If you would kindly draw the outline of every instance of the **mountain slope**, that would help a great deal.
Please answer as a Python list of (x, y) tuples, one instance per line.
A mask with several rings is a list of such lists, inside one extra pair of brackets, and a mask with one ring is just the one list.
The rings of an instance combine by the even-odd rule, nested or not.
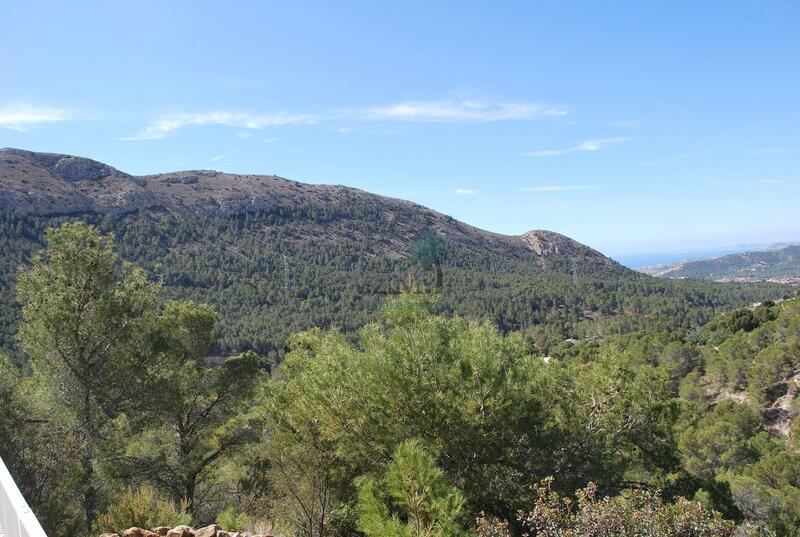
[(793, 245), (780, 249), (774, 250), (737, 253), (706, 260), (689, 261), (667, 266), (645, 268), (641, 271), (655, 276), (671, 278), (687, 278), (721, 280), (743, 280), (784, 279), (788, 280), (792, 279), (800, 281), (800, 245)]
[(273, 176), (235, 175), (212, 171), (190, 171), (135, 177), (98, 162), (78, 157), (7, 149), (0, 152), (0, 348), (10, 348), (17, 314), (13, 301), (13, 275), (42, 244), (44, 228), (78, 217), (114, 234), (123, 258), (143, 266), (162, 281), (167, 297), (210, 302), (220, 311), (219, 352), (226, 353), (248, 348), (278, 357), (288, 334), (315, 326), (354, 330), (369, 321), (384, 297), (413, 280), (429, 285), (432, 275), (408, 259), (416, 241), (433, 231), (445, 237), (448, 245), (442, 310), (489, 319), (505, 330), (530, 330), (540, 348), (565, 337), (635, 329), (645, 324), (662, 328), (688, 328), (706, 320), (719, 309), (784, 294), (787, 289), (779, 286), (723, 286), (718, 284), (670, 282), (635, 273), (586, 246), (554, 232), (534, 230), (521, 236), (507, 236), (481, 230), (419, 205), (342, 186), (304, 184)]
[[(138, 212), (166, 213), (175, 217), (203, 218), (237, 216), (243, 214), (302, 210), (309, 207), (328, 208), (371, 206), (380, 210), (379, 216), (393, 232), (380, 238), (380, 252), (392, 256), (406, 256), (413, 241), (424, 231), (437, 231), (462, 246), (474, 250), (489, 248), (543, 265), (550, 262), (575, 258), (605, 266), (620, 268), (616, 263), (598, 252), (556, 233), (536, 230), (519, 237), (500, 235), (469, 226), (439, 213), (407, 201), (381, 196), (344, 186), (302, 184), (275, 176), (237, 175), (205, 170), (178, 172), (139, 177), (131, 176), (104, 164), (86, 158), (2, 148), (0, 152), (0, 207), (21, 215), (55, 217), (90, 213), (117, 216)], [(308, 238), (321, 239), (314, 228)]]

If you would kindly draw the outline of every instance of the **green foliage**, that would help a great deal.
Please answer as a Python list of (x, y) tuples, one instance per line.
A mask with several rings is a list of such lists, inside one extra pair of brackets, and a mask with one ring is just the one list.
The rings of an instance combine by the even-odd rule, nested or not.
[(224, 462), (242, 451), (243, 446), (258, 439), (258, 411), (256, 404), (262, 377), (259, 357), (250, 352), (227, 358), (219, 367), (203, 362), (214, 317), (213, 311), (204, 306), (168, 303), (160, 319), (168, 329), (168, 334), (178, 340), (167, 341), (166, 358), (159, 369), (151, 372), (151, 383), (163, 397), (146, 402), (129, 435), (134, 439), (126, 445), (126, 454), (113, 471), (117, 476), (142, 475), (172, 495), (173, 500), (185, 502), (187, 510), (201, 520), (213, 519), (213, 513), (225, 504), (215, 491), (223, 480)]
[(740, 404), (730, 401), (725, 401), (719, 405), (710, 413), (706, 415), (695, 425), (687, 429), (680, 435), (679, 448), (683, 455), (685, 468), (692, 474), (704, 477), (712, 477), (718, 473), (731, 470), (739, 470), (756, 459), (757, 454), (751, 441), (761, 430), (761, 420), (758, 411), (750, 405)]
[(383, 479), (379, 482), (365, 478), (359, 487), (358, 500), (359, 519), (358, 528), (369, 537), (458, 537), (467, 534), (459, 525), (459, 518), (463, 510), (465, 501), (463, 495), (446, 481), (443, 471), (437, 467), (435, 458), (420, 446), (419, 442), (407, 441), (397, 447)]
[[(56, 524), (60, 533), (76, 519), (75, 506), (80, 506), (87, 531), (114, 484), (156, 484), (201, 519), (213, 519), (223, 468), (245, 443), (258, 437), (256, 402), (262, 377), (260, 359), (252, 352), (230, 357), (218, 366), (204, 362), (212, 343), (216, 314), (210, 306), (167, 301), (160, 310), (156, 309), (159, 287), (148, 282), (143, 272), (118, 261), (111, 238), (84, 224), (69, 223), (47, 232), (48, 250), (34, 260), (32, 268), (19, 276), (18, 293), (23, 307), (19, 335), (20, 345), (32, 360), (33, 376), (18, 383), (11, 374), (1, 384), (0, 396), (9, 401), (0, 416), (0, 428), (11, 431), (0, 447), (11, 463), (25, 493), (47, 525)], [(201, 492), (204, 502), (195, 501)]]
[(772, 345), (761, 350), (753, 357), (752, 362), (746, 373), (748, 389), (756, 401), (762, 404), (773, 401), (774, 397), (770, 398), (771, 388), (793, 375), (796, 364), (800, 361), (800, 357), (795, 353), (791, 353), (789, 349), (782, 345)]
[(170, 500), (160, 497), (153, 488), (145, 486), (134, 488), (122, 488), (118, 491), (114, 500), (103, 513), (98, 516), (95, 525), (94, 533), (116, 533), (121, 534), (125, 530), (132, 527), (147, 529), (162, 526), (174, 527), (178, 525), (192, 525), (192, 516), (186, 511), (186, 505), (177, 506)]
[(105, 419), (125, 406), (131, 388), (137, 384), (137, 374), (150, 356), (141, 353), (136, 330), (146, 322), (148, 312), (154, 308), (157, 287), (149, 283), (141, 270), (118, 265), (111, 237), (101, 235), (94, 227), (72, 222), (46, 232), (48, 248), (44, 255), (35, 257), (32, 268), (20, 275), (17, 287), (19, 301), (23, 305), (18, 336), (21, 348), (31, 359), (35, 369), (63, 387), (59, 392), (62, 403), (74, 412), (79, 423), (82, 439), (83, 502), (87, 528), (91, 528), (96, 513), (97, 491), (94, 474), (95, 450), (99, 430)]
[[(243, 518), (278, 520), (284, 532), (304, 536), (368, 534), (461, 534), (473, 518), (481, 518), (480, 535), (495, 537), (526, 531), (514, 514), (535, 501), (562, 535), (592, 535), (602, 527), (626, 536), (646, 521), (654, 535), (723, 535), (731, 528), (685, 495), (767, 532), (793, 536), (800, 517), (796, 372), (800, 361), (800, 300), (787, 300), (729, 313), (698, 329), (716, 311), (775, 291), (777, 287), (660, 281), (608, 267), (587, 267), (574, 286), (568, 267), (538, 267), (529, 260), (473, 250), (452, 241), (440, 261), (449, 274), (445, 292), (433, 296), (413, 291), (384, 301), (413, 265), (373, 254), (385, 246), (359, 233), (350, 244), (309, 243), (303, 223), (323, 221), (343, 233), (375, 208), (359, 207), (303, 208), (185, 223), (154, 215), (132, 215), (95, 222), (105, 230), (115, 229), (125, 256), (158, 273), (163, 289), (115, 255), (111, 238), (74, 221), (47, 233), (48, 249), (18, 278), (22, 320), (11, 360), (0, 359), (0, 453), (52, 537), (82, 535), (93, 504), (108, 516), (140, 516), (150, 500), (182, 505), (198, 524), (222, 520), (241, 529)], [(0, 221), (12, 233), (2, 240), (34, 249), (42, 230), (21, 218)], [(245, 348), (265, 349), (277, 360), (288, 337), (288, 353), (267, 382), (266, 363)], [(530, 489), (529, 484), (557, 474), (556, 490)], [(663, 533), (665, 525), (699, 528), (697, 533)], [(666, 500), (637, 491), (639, 486), (663, 489)], [(378, 235), (387, 231), (377, 217), (371, 228)], [(284, 252), (290, 268), (288, 292), (285, 283)]]
[(47, 534), (53, 537), (80, 536), (85, 528), (82, 506), (76, 500), (75, 491), (81, 490), (80, 471), (78, 456), (81, 447), (72, 416), (61, 407), (51, 388), (42, 376), (24, 378), (8, 360), (0, 356), (0, 454), (24, 496), (39, 518)]
[(271, 385), (271, 413), (278, 450), (272, 461), (296, 460), (290, 479), (285, 474), (279, 482), (325, 483), (339, 501), (352, 501), (352, 480), (362, 473), (379, 473), (399, 444), (417, 438), (441, 453), (440, 464), (449, 481), (459, 483), (466, 499), (466, 511), (509, 516), (530, 496), (529, 482), (557, 472), (568, 485), (595, 479), (612, 488), (630, 471), (644, 476), (675, 464), (669, 453), (675, 409), (666, 390), (664, 373), (651, 366), (631, 367), (614, 354), (591, 364), (549, 364), (530, 354), (524, 340), (517, 335), (504, 336), (489, 324), (432, 314), (417, 296), (407, 295), (388, 302), (385, 322), (364, 328), (355, 345), (339, 333), (314, 331), (294, 337), (291, 349)]
[[(540, 537), (603, 537), (607, 536), (634, 537), (645, 535), (649, 537), (719, 537), (732, 536), (737, 529), (733, 523), (722, 519), (719, 513), (709, 512), (699, 503), (679, 498), (673, 503), (664, 503), (658, 494), (637, 489), (616, 497), (598, 497), (596, 485), (591, 484), (577, 493), (577, 505), (569, 498), (563, 497), (552, 490), (552, 480), (546, 480), (534, 487), (536, 498), (533, 508), (520, 516), (523, 526), (533, 535)], [(754, 528), (742, 527), (735, 535), (757, 535)], [(484, 529), (478, 533), (482, 536), (491, 533)]]
[(237, 531), (241, 531), (245, 528), (249, 527), (252, 519), (245, 513), (237, 511), (234, 507), (229, 507), (217, 514), (217, 524), (229, 532)]
[(413, 260), (420, 263), (426, 269), (435, 268), (435, 289), (437, 293), (441, 293), (443, 289), (443, 272), (442, 267), (447, 258), (447, 243), (443, 237), (435, 233), (429, 233), (428, 235), (414, 243), (414, 249), (411, 256)]
[[(224, 355), (251, 349), (277, 362), (283, 355), (285, 342), (294, 333), (316, 327), (336, 327), (351, 333), (373, 320), (384, 299), (397, 291), (409, 272), (418, 273), (419, 265), (410, 257), (414, 239), (425, 238), (431, 227), (426, 215), (412, 207), (396, 207), (388, 215), (385, 206), (369, 201), (350, 200), (318, 206), (283, 207), (270, 211), (231, 216), (180, 218), (158, 213), (133, 213), (117, 216), (82, 215), (82, 219), (115, 236), (122, 257), (160, 278), (165, 298), (212, 304), (221, 317), (214, 334), (218, 351)], [(708, 322), (718, 311), (785, 294), (787, 287), (774, 284), (728, 284), (683, 280), (660, 280), (614, 267), (596, 266), (578, 259), (578, 284), (573, 284), (570, 263), (552, 262), (543, 267), (534, 255), (505, 250), (502, 244), (466, 244), (447, 236), (447, 255), (440, 264), (448, 279), (443, 284), (444, 298), (437, 310), (490, 321), (503, 331), (524, 330), (543, 352), (567, 338), (592, 338), (640, 330), (685, 332)], [(23, 360), (12, 344), (17, 318), (13, 286), (18, 267), (29, 262), (33, 253), (44, 245), (44, 228), (62, 223), (66, 218), (23, 216), (0, 210), (0, 315), (0, 349), (7, 348), (15, 360)], [(416, 279), (435, 288), (435, 276), (425, 269)], [(405, 236), (396, 238), (400, 221)]]

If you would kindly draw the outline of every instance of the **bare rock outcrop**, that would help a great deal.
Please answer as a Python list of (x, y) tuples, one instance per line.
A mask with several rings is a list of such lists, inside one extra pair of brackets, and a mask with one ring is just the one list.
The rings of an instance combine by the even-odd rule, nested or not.
[(158, 537), (158, 535), (152, 531), (137, 527), (133, 527), (128, 529), (123, 532), (122, 537)]
[(195, 533), (194, 529), (185, 525), (181, 525), (171, 529), (167, 532), (166, 537), (195, 537)]

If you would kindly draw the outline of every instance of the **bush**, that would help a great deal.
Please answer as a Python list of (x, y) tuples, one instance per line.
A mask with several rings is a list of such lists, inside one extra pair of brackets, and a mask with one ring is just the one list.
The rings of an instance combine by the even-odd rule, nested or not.
[[(680, 498), (674, 503), (665, 503), (657, 493), (640, 490), (634, 490), (624, 496), (598, 499), (596, 487), (593, 483), (577, 493), (578, 499), (577, 505), (570, 499), (560, 496), (551, 489), (552, 478), (542, 482), (534, 488), (537, 498), (531, 511), (520, 515), (520, 521), (530, 534), (539, 537), (602, 537), (609, 536), (630, 537), (646, 535), (650, 537), (724, 537), (733, 535), (736, 530), (735, 524), (722, 518), (719, 513), (708, 511), (699, 503)], [(755, 535), (752, 529), (742, 528), (738, 535)], [(487, 532), (483, 530), (480, 535), (499, 536), (502, 532)]]
[(251, 518), (246, 514), (238, 511), (231, 506), (218, 514), (217, 519), (217, 524), (227, 531), (241, 531), (250, 526)]
[(144, 486), (136, 488), (121, 488), (114, 501), (103, 514), (97, 517), (95, 524), (97, 533), (110, 532), (117, 532), (121, 534), (125, 529), (132, 527), (151, 528), (159, 526), (168, 526), (172, 527), (183, 524), (192, 525), (192, 516), (186, 512), (187, 505), (176, 506), (171, 500), (160, 497), (154, 489)]

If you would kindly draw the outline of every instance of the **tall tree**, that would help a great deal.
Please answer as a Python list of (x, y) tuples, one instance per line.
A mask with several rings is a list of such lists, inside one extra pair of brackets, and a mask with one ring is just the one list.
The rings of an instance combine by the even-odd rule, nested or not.
[(412, 258), (418, 262), (426, 269), (435, 268), (435, 288), (437, 293), (441, 293), (443, 288), (443, 271), (442, 266), (447, 257), (447, 244), (445, 240), (441, 235), (431, 232), (424, 238), (415, 242), (415, 248), (412, 254)]
[(23, 308), (18, 336), (21, 349), (31, 358), (35, 370), (49, 377), (60, 387), (59, 394), (62, 403), (74, 412), (80, 424), (83, 507), (87, 529), (91, 529), (96, 514), (97, 488), (94, 469), (98, 434), (105, 420), (120, 410), (135, 390), (138, 375), (151, 355), (140, 351), (140, 330), (154, 310), (158, 287), (150, 282), (142, 271), (120, 262), (113, 250), (113, 237), (102, 235), (92, 226), (77, 222), (67, 223), (46, 232), (46, 252), (34, 258), (32, 267), (20, 275), (17, 296)]
[(200, 500), (200, 496), (208, 496), (208, 487), (218, 479), (215, 471), (223, 461), (246, 444), (257, 439), (257, 403), (262, 377), (259, 357), (250, 352), (227, 358), (220, 366), (206, 361), (213, 340), (212, 333), (217, 317), (212, 307), (188, 302), (167, 302), (154, 325), (155, 333), (149, 338), (157, 343), (158, 365), (148, 372), (153, 391), (161, 396), (145, 403), (138, 414), (139, 432), (128, 446), (128, 457), (118, 470), (130, 477), (143, 474), (160, 487), (171, 492), (175, 501), (184, 503), (195, 519), (204, 519), (199, 510), (206, 502)]

